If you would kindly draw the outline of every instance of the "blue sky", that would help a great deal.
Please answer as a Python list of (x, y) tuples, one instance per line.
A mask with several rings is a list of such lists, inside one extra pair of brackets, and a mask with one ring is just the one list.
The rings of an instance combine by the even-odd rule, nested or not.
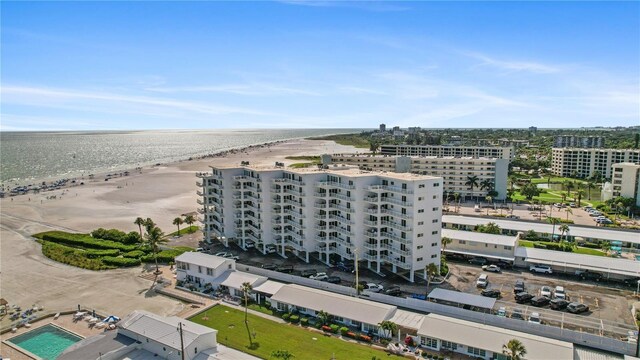
[(563, 127), (640, 125), (640, 2), (368, 2), (286, 1), (274, 2), (1, 2), (1, 130), (58, 130), (145, 129), (375, 127), (379, 124), (430, 127)]

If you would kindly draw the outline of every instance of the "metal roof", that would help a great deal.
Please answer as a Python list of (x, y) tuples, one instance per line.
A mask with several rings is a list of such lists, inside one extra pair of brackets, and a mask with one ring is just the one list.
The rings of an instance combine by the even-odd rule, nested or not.
[(267, 281), (253, 288), (255, 289), (252, 290), (259, 292), (270, 295), (274, 294), (284, 286), (286, 284), (271, 280), (267, 280)]
[(507, 246), (515, 246), (516, 242), (516, 237), (514, 236), (499, 235), (476, 232), (458, 230), (448, 229), (442, 229), (442, 237), (447, 237), (456, 240), (463, 240), (467, 241), (500, 245)]
[(183, 334), (184, 346), (187, 347), (194, 341), (201, 336), (208, 334), (216, 334), (217, 330), (203, 326), (181, 318), (175, 317), (164, 317), (153, 314), (146, 311), (138, 310), (134, 311), (118, 323), (118, 327), (124, 329), (177, 350), (181, 348), (180, 334), (178, 330), (179, 323), (183, 323)]
[(552, 339), (511, 330), (443, 316), (431, 313), (426, 316), (418, 332), (419, 335), (448, 341), (459, 344), (486, 350), (496, 353), (501, 354), (503, 345), (514, 338), (520, 340), (527, 350), (526, 360), (573, 359), (574, 351), (572, 343)]
[(490, 254), (487, 254), (478, 252), (468, 251), (456, 249), (451, 249), (447, 248), (444, 253), (454, 253), (466, 255), (470, 256), (474, 256), (501, 260), (514, 261), (515, 257), (513, 256), (509, 257)]
[(580, 254), (549, 250), (533, 248), (518, 247), (515, 253), (517, 257), (523, 257), (528, 262), (535, 263), (580, 269), (586, 269), (594, 271), (631, 276), (640, 276), (640, 261), (638, 261), (600, 256)]
[(574, 351), (574, 360), (623, 360), (624, 356), (623, 355), (606, 352), (599, 350), (589, 348), (580, 346), (575, 346)]
[(404, 310), (398, 309), (394, 314), (390, 320), (398, 325), (407, 329), (411, 329), (416, 330), (420, 329), (421, 325), (424, 320), (424, 315)]
[[(486, 224), (490, 222), (496, 223), (502, 229), (520, 231), (525, 232), (529, 230), (533, 230), (539, 233), (545, 233), (552, 234), (554, 225), (538, 222), (507, 220), (455, 215), (442, 215), (442, 223), (470, 225)], [(570, 225), (569, 235), (578, 237), (598, 239), (612, 241), (620, 241), (629, 243), (640, 244), (640, 232), (629, 231), (574, 225)], [(556, 225), (555, 233), (559, 235), (558, 225)]]
[(174, 259), (178, 261), (214, 269), (228, 262), (234, 263), (235, 260), (221, 257), (200, 252), (190, 252), (185, 252)]
[(388, 305), (325, 291), (315, 289), (293, 284), (285, 285), (271, 297), (271, 301), (275, 301), (309, 309), (316, 311), (322, 310), (332, 315), (354, 320), (365, 323), (374, 325), (390, 318), (396, 310), (395, 306)]
[(232, 270), (229, 270), (222, 274), (217, 280), (221, 280), (221, 285), (236, 289), (241, 289), (243, 283), (247, 282), (253, 287), (257, 286), (266, 282), (268, 278), (261, 276), (249, 273)]
[(491, 309), (495, 306), (496, 299), (473, 294), (466, 293), (438, 288), (435, 288), (428, 294), (427, 298), (432, 300), (443, 301), (473, 306), (485, 309)]

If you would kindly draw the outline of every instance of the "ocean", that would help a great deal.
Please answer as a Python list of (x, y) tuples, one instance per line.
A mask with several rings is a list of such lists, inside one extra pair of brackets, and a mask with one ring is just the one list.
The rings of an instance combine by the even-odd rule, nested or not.
[(122, 131), (50, 132), (0, 132), (0, 182), (25, 184), (34, 179), (42, 180), (68, 178), (95, 173), (123, 170), (158, 163), (170, 162), (217, 153), (221, 151), (263, 143), (291, 139), (342, 133), (360, 132), (362, 129), (291, 129), (287, 130), (244, 129), (240, 130)]

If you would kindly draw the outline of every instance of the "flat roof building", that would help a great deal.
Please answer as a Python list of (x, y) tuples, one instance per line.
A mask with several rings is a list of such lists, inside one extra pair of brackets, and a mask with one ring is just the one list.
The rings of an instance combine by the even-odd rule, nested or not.
[(604, 178), (611, 178), (612, 174), (612, 165), (619, 163), (627, 163), (640, 164), (640, 149), (610, 149), (576, 148), (557, 148), (553, 147), (552, 152), (551, 170), (554, 174), (559, 176), (568, 177), (577, 176), (575, 177), (587, 178), (592, 176), (597, 172)]
[(381, 146), (380, 151), (381, 155), (402, 156), (424, 156), (447, 157), (461, 157), (488, 158), (513, 159), (514, 155), (514, 149), (510, 147), (476, 146), (446, 145), (392, 145), (388, 144)]
[(640, 164), (628, 163), (619, 163), (612, 165), (612, 174), (611, 178), (612, 184), (612, 198), (619, 197), (619, 196), (623, 197), (634, 198), (636, 206), (640, 206)]

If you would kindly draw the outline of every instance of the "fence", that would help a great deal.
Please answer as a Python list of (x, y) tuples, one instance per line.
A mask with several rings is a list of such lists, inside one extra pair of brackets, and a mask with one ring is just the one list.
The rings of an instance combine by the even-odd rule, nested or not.
[[(538, 325), (519, 320), (459, 308), (416, 299), (395, 297), (377, 293), (368, 293), (360, 296), (370, 300), (395, 306), (423, 313), (432, 313), (473, 322), (541, 336), (607, 351), (629, 355), (636, 355), (636, 344), (604, 336), (546, 325)], [(237, 270), (263, 276), (283, 282), (296, 284), (350, 296), (357, 295), (354, 288), (328, 283), (251, 266), (237, 264)]]

